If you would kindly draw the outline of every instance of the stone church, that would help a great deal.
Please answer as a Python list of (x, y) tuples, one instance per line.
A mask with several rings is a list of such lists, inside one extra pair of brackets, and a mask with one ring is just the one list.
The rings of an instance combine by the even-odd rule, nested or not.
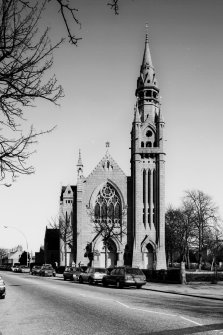
[(84, 168), (80, 151), (77, 166), (77, 185), (62, 186), (60, 198), (60, 223), (61, 227), (65, 224), (63, 231), (67, 229), (72, 235), (72, 242), (61, 238), (60, 255), (60, 265), (68, 265), (72, 263), (102, 267), (110, 267), (124, 265), (136, 266), (145, 269), (166, 269), (165, 242), (165, 154), (163, 148), (163, 137), (164, 123), (160, 107), (158, 86), (156, 76), (151, 57), (148, 38), (146, 33), (144, 52), (136, 89), (136, 104), (134, 109), (131, 136), (131, 176), (126, 176), (109, 152), (109, 143), (107, 143), (107, 150), (104, 156), (89, 176), (84, 177)]

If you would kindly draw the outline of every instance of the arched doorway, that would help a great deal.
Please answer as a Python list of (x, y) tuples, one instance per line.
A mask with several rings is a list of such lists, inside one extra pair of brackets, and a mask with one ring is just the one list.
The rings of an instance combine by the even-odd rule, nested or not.
[(143, 259), (144, 269), (153, 269), (154, 265), (154, 250), (153, 246), (149, 243), (145, 246), (143, 254)]
[(94, 253), (94, 266), (102, 267), (103, 269), (106, 265), (107, 268), (116, 266), (117, 264), (117, 249), (116, 245), (112, 239), (109, 239), (107, 242), (107, 246), (105, 246), (105, 244), (101, 239), (97, 244), (96, 242)]

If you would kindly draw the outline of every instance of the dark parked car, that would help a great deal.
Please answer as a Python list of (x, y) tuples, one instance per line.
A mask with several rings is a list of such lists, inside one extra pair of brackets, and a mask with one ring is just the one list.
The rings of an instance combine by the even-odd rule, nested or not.
[(39, 272), (39, 275), (42, 276), (54, 276), (54, 277), (56, 276), (56, 272), (54, 268), (53, 268), (51, 264), (46, 264), (42, 266)]
[(73, 280), (73, 274), (76, 270), (76, 269), (75, 267), (67, 266), (64, 271), (63, 274), (64, 280)]
[(98, 268), (90, 267), (85, 271), (87, 272), (82, 272), (79, 277), (79, 282), (81, 283), (86, 282), (90, 284), (98, 283), (102, 282), (103, 277), (107, 274), (107, 270), (104, 268)]
[(6, 289), (5, 284), (2, 278), (0, 276), (0, 298), (3, 299), (5, 298), (6, 293)]
[(32, 270), (31, 271), (31, 275), (39, 275), (41, 268), (41, 266), (35, 266), (37, 265), (33, 266)]
[(110, 274), (109, 274), (104, 277), (102, 282), (104, 286), (113, 285), (114, 285), (118, 288), (121, 288), (125, 286), (136, 286), (137, 288), (141, 288), (142, 286), (146, 284), (146, 278), (144, 274), (139, 268), (125, 267), (117, 267), (112, 270)]
[(77, 267), (73, 267), (70, 266), (66, 267), (64, 272), (63, 274), (64, 280), (70, 280), (79, 281), (79, 278), (80, 274), (85, 272), (87, 268), (87, 266)]

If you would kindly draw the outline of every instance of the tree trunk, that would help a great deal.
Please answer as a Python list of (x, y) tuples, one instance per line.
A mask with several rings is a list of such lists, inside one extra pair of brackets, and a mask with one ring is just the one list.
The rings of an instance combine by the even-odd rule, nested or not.
[(105, 241), (105, 268), (107, 268), (107, 244)]
[(67, 247), (66, 243), (64, 243), (64, 247), (65, 261), (65, 267), (67, 267)]
[(186, 284), (186, 275), (185, 266), (185, 262), (181, 262), (180, 274), (181, 280), (181, 284), (184, 284), (182, 285)]

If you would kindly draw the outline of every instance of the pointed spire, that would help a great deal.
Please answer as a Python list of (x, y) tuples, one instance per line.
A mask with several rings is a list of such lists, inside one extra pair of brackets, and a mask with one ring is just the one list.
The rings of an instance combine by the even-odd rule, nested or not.
[(109, 155), (110, 142), (108, 141), (105, 142), (106, 152), (106, 157), (110, 156)]
[(79, 148), (79, 156), (77, 166), (83, 166), (82, 161), (81, 155), (81, 151)]
[(84, 176), (83, 175), (83, 166), (81, 154), (81, 150), (79, 148), (79, 156), (77, 165), (77, 169), (78, 177)]
[(142, 69), (148, 66), (153, 68), (153, 66), (151, 56), (149, 45), (149, 39), (148, 28), (148, 24), (146, 24), (146, 30), (145, 45), (143, 59), (142, 65)]
[(145, 44), (143, 58), (140, 73), (140, 75), (143, 81), (143, 86), (153, 86), (158, 87), (155, 72), (153, 65), (150, 51), (149, 42), (148, 26), (146, 23), (146, 29)]

